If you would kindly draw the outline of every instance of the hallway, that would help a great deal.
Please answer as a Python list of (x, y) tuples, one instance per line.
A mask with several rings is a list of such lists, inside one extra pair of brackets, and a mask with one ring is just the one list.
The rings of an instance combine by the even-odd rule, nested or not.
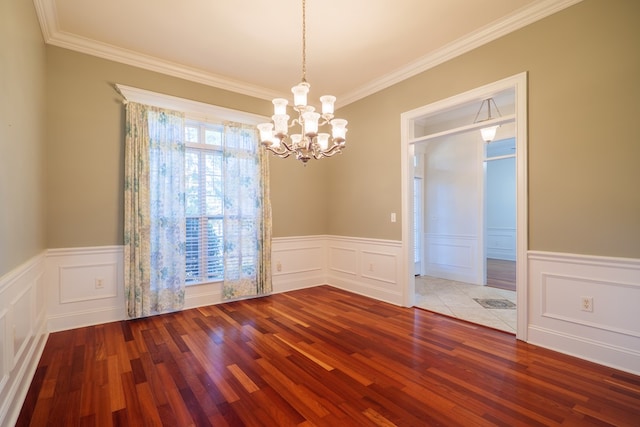
[(516, 297), (515, 291), (486, 286), (475, 285), (427, 276), (415, 277), (416, 307), (490, 327), (496, 329), (515, 334), (517, 322)]

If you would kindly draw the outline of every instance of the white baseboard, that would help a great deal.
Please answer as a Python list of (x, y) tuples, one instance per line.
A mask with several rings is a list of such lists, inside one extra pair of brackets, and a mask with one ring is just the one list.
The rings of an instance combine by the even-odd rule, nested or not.
[(43, 279), (44, 258), (39, 254), (4, 276), (0, 278), (0, 426), (12, 426), (17, 419), (47, 339), (45, 293), (45, 283)]
[[(528, 255), (529, 287), (529, 307), (528, 342), (608, 366), (640, 375), (640, 325), (638, 314), (640, 303), (640, 260), (636, 259), (603, 257), (530, 251)], [(583, 311), (581, 303), (584, 297), (593, 299), (592, 311)]]

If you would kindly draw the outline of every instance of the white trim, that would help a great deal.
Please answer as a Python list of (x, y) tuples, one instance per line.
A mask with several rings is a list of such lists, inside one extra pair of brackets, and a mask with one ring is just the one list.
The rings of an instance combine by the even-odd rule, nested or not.
[[(640, 300), (640, 259), (610, 257), (537, 251), (532, 251), (528, 254), (529, 274), (529, 310), (528, 341), (533, 344), (636, 374), (640, 374), (640, 328), (638, 324), (636, 302)], [(580, 300), (585, 296), (593, 297), (593, 310), (587, 312), (580, 310)]]
[(194, 82), (235, 92), (241, 94), (268, 100), (282, 96), (279, 92), (232, 79), (202, 70), (119, 47), (61, 31), (54, 0), (33, 0), (45, 43), (97, 57), (137, 67)]
[(566, 354), (601, 365), (617, 369), (637, 375), (640, 375), (640, 371), (638, 361), (640, 361), (640, 351), (635, 350), (594, 340), (589, 338), (542, 327), (534, 326), (529, 326), (530, 343), (561, 353)]
[(326, 237), (334, 241), (342, 241), (367, 244), (372, 244), (378, 246), (382, 246), (399, 247), (400, 242), (396, 240), (392, 240), (371, 238), (350, 237), (344, 236), (330, 235)]
[(527, 264), (528, 228), (527, 141), (527, 73), (524, 72), (466, 92), (405, 112), (401, 114), (401, 176), (402, 230), (402, 259), (409, 260), (404, 262), (401, 287), (404, 289), (403, 304), (407, 306), (413, 306), (415, 298), (415, 287), (413, 257), (411, 256), (413, 249), (412, 217), (413, 209), (413, 187), (414, 170), (412, 161), (415, 148), (413, 126), (414, 120), (433, 113), (453, 108), (466, 102), (477, 100), (500, 91), (513, 88), (515, 92), (516, 141), (517, 147), (516, 151), (517, 225), (516, 253), (519, 260), (517, 264), (516, 278), (518, 286), (517, 293), (518, 317), (517, 338), (526, 341), (527, 326)]
[[(46, 306), (37, 304), (38, 299), (45, 291), (45, 285), (43, 281), (44, 259), (43, 254), (38, 254), (0, 278), (0, 326), (5, 326), (0, 334), (0, 349), (4, 363), (0, 368), (0, 425), (5, 426), (13, 425), (17, 419), (42, 353), (48, 336), (46, 328)], [(17, 325), (22, 325), (23, 341), (15, 348), (14, 329)], [(23, 307), (28, 304), (28, 308)]]
[(113, 246), (102, 246), (86, 247), (66, 248), (48, 249), (46, 252), (46, 258), (55, 257), (63, 257), (83, 255), (98, 255), (120, 253), (123, 251), (123, 246), (111, 245)]
[(619, 257), (612, 257), (593, 255), (586, 255), (565, 253), (538, 251), (528, 251), (528, 258), (531, 260), (537, 260), (550, 261), (583, 265), (589, 265), (603, 267), (610, 267), (620, 269), (626, 269), (637, 270), (640, 275), (640, 259)]
[(488, 25), (414, 61), (391, 73), (369, 82), (360, 88), (340, 96), (341, 106), (346, 105), (373, 94), (437, 66), (517, 30), (578, 3), (583, 0), (543, 0), (525, 7), (507, 17)]
[[(180, 64), (145, 55), (126, 49), (63, 32), (60, 29), (54, 2), (50, 0), (34, 0), (36, 10), (45, 43), (113, 61), (207, 85), (266, 100), (288, 95), (269, 89), (249, 84)], [(526, 26), (578, 3), (583, 0), (542, 0), (525, 7), (497, 21), (483, 27), (386, 75), (368, 82), (360, 87), (340, 96), (339, 108), (389, 87)]]
[[(418, 137), (409, 141), (410, 144), (416, 144), (422, 142), (426, 142), (435, 139), (447, 136), (452, 136), (476, 130), (493, 125), (500, 125), (513, 122), (515, 121), (515, 114), (511, 114), (488, 120), (457, 127), (439, 132)], [(515, 155), (511, 156), (515, 158)]]
[[(111, 246), (48, 249), (45, 256), (45, 281), (47, 285), (47, 323), (50, 331), (58, 331), (121, 320), (125, 318), (124, 295), (124, 246)], [(104, 288), (96, 289), (93, 280), (101, 276), (106, 282)], [(81, 274), (62, 274), (75, 271)]]
[(255, 125), (270, 120), (267, 117), (251, 113), (240, 111), (196, 101), (155, 92), (119, 84), (114, 85), (119, 93), (124, 97), (127, 102), (135, 102), (177, 111), (184, 112), (187, 118), (199, 121), (221, 123), (225, 121), (229, 121), (240, 122), (244, 124)]

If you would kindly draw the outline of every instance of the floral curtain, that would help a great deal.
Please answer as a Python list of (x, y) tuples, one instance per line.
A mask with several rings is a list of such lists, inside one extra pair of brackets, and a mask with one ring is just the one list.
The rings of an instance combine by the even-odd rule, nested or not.
[(124, 221), (125, 294), (127, 315), (134, 318), (181, 309), (184, 304), (185, 262), (185, 238), (184, 178), (184, 114), (134, 103), (128, 103), (126, 107)]
[(255, 127), (233, 123), (225, 123), (223, 156), (224, 214), (223, 224), (224, 246), (224, 268), (223, 299), (227, 300), (267, 294), (272, 291), (271, 276), (271, 210), (268, 184), (269, 180), (268, 158), (259, 145)]

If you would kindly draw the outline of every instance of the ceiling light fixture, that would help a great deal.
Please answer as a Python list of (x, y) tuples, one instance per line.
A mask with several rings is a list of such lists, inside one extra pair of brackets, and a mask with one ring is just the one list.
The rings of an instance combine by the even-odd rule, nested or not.
[[(274, 111), (272, 122), (259, 124), (260, 138), (262, 145), (276, 156), (286, 158), (293, 154), (305, 164), (312, 158), (317, 159), (324, 157), (330, 157), (341, 152), (345, 145), (347, 120), (334, 118), (334, 105), (336, 98), (330, 95), (325, 95), (319, 98), (322, 104), (322, 113), (315, 112), (315, 107), (307, 105), (307, 97), (310, 87), (306, 80), (306, 0), (302, 0), (302, 78), (300, 83), (291, 89), (294, 96), (293, 108), (298, 116), (289, 124), (290, 117), (287, 113), (288, 100), (281, 98), (273, 99)], [(331, 134), (318, 131), (319, 127), (331, 125)], [(299, 133), (289, 134), (289, 128), (299, 125)]]
[[(502, 117), (501, 116), (500, 112), (493, 98), (489, 98), (482, 101), (481, 105), (477, 113), (473, 123), (479, 123), (491, 120), (493, 118), (491, 114), (491, 105), (493, 105), (498, 114), (498, 117)], [(480, 129), (481, 134), (484, 141), (488, 143), (492, 141), (495, 138), (497, 130), (500, 125), (494, 125), (486, 127)], [(485, 104), (486, 104), (487, 116), (483, 120), (478, 120), (478, 116), (479, 116)]]

